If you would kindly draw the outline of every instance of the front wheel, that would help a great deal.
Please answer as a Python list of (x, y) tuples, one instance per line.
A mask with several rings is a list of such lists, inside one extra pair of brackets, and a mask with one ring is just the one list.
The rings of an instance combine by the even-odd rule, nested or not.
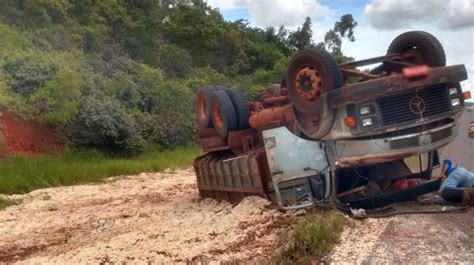
[(326, 51), (319, 49), (313, 50), (305, 50), (298, 53), (294, 56), (290, 62), (287, 73), (286, 82), (289, 96), (294, 107), (297, 124), (305, 134), (314, 139), (320, 138), (326, 135), (329, 131), (331, 126), (327, 124), (334, 122), (335, 110), (330, 108), (327, 103), (325, 94), (335, 89), (340, 88), (343, 84), (343, 77), (338, 65), (332, 56)]
[(442, 45), (437, 38), (428, 32), (420, 31), (409, 31), (397, 36), (391, 43), (386, 54), (397, 53), (406, 61), (416, 65), (427, 65), (431, 67), (440, 67), (446, 65), (446, 59), (445, 52)]

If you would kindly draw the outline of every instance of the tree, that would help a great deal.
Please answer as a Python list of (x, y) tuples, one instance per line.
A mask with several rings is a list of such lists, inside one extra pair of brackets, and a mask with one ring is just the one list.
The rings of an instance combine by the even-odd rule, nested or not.
[(309, 48), (314, 47), (314, 44), (312, 40), (312, 32), (311, 27), (312, 23), (310, 17), (306, 17), (306, 18), (301, 28), (299, 28), (295, 31), (290, 34), (289, 37), (289, 43), (293, 48), (297, 50), (301, 50)]
[(353, 18), (352, 14), (346, 14), (341, 17), (339, 21), (335, 22), (334, 27), (325, 34), (324, 43), (317, 44), (326, 48), (336, 59), (340, 63), (353, 60), (353, 58), (347, 57), (342, 54), (341, 50), (342, 42), (345, 38), (351, 42), (355, 41), (354, 33), (354, 29), (358, 24)]

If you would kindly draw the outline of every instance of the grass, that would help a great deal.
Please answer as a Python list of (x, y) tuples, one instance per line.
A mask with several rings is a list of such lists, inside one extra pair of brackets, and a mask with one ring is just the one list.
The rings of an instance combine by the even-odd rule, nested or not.
[[(0, 194), (17, 194), (26, 193), (36, 189), (56, 186), (71, 185), (82, 183), (98, 182), (106, 178), (111, 176), (135, 174), (145, 172), (161, 171), (167, 168), (176, 168), (191, 165), (196, 156), (201, 153), (201, 149), (195, 145), (189, 145), (172, 150), (164, 151), (150, 151), (137, 157), (131, 158), (125, 158), (109, 157), (99, 152), (91, 150), (79, 151), (71, 151), (63, 154), (51, 155), (30, 158), (22, 157), (8, 157), (0, 162)], [(0, 202), (0, 204), (5, 204), (8, 202)]]
[(0, 198), (0, 210), (1, 210), (7, 207), (12, 205), (16, 205), (17, 203), (15, 201), (7, 199)]
[(340, 213), (336, 210), (329, 210), (331, 211), (312, 212), (297, 221), (287, 235), (282, 237), (285, 242), (281, 250), (275, 255), (273, 263), (280, 264), (307, 264), (316, 262), (319, 263), (319, 259), (330, 252), (338, 241), (344, 225), (344, 219)]

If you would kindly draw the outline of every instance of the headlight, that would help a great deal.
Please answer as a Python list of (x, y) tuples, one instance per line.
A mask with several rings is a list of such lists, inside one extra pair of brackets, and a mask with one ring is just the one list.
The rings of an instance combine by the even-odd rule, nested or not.
[(365, 127), (370, 126), (374, 125), (373, 124), (372, 118), (366, 118), (362, 119), (362, 125)]
[(365, 107), (361, 107), (360, 110), (360, 115), (366, 115), (371, 113), (370, 108), (369, 106), (363, 106)]
[(457, 88), (455, 87), (451, 88), (449, 88), (449, 96), (456, 95), (458, 92)]
[(461, 105), (461, 102), (459, 98), (454, 98), (452, 99), (451, 100), (451, 105), (454, 107)]

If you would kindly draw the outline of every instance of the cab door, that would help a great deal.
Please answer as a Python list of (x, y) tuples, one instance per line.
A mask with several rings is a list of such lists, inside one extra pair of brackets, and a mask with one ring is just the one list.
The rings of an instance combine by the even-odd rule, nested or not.
[(321, 141), (306, 140), (296, 136), (285, 127), (281, 127), (263, 131), (263, 136), (266, 154), (273, 184), (274, 194), (281, 208), (286, 209), (295, 209), (309, 207), (319, 202), (322, 202), (329, 198), (330, 194), (331, 178), (330, 169), (324, 145)]

